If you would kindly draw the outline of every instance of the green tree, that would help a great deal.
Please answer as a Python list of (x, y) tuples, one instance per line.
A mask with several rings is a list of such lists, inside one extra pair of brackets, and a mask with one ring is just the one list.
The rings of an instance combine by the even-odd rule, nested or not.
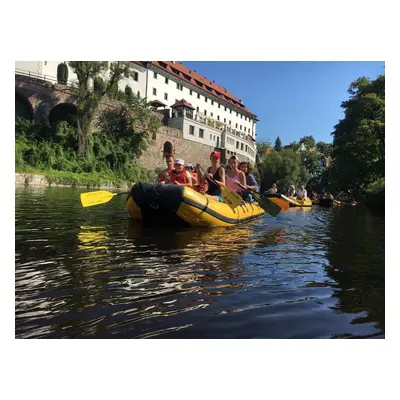
[(298, 186), (302, 184), (306, 185), (308, 181), (309, 175), (307, 168), (302, 165), (301, 157), (298, 153), (294, 152), (290, 149), (284, 149), (278, 152), (272, 152), (263, 156), (260, 161), (259, 166), (262, 190), (266, 190), (274, 183), (276, 183), (279, 191), (286, 191), (287, 187), (291, 184)]
[(304, 152), (301, 156), (302, 158), (302, 165), (304, 165), (307, 169), (311, 176), (314, 176), (320, 172), (323, 164), (324, 160), (325, 157), (315, 153)]
[(279, 136), (276, 139), (274, 148), (276, 151), (280, 151), (282, 148), (282, 144), (280, 139)]
[(315, 140), (313, 136), (312, 135), (310, 136), (305, 136), (300, 139), (299, 144), (304, 143), (307, 149), (314, 148), (315, 146)]
[(316, 143), (316, 146), (317, 150), (326, 156), (330, 155), (332, 151), (333, 147), (331, 143), (327, 143), (322, 141), (320, 141)]
[(372, 81), (364, 76), (351, 83), (349, 89), (350, 99), (343, 102), (341, 106), (344, 110), (345, 117), (335, 126), (335, 130), (332, 134), (334, 138), (333, 142), (332, 184), (336, 190), (347, 190), (352, 189), (359, 193), (364, 192), (371, 183), (384, 177), (385, 171), (385, 78), (383, 75)]
[[(123, 77), (127, 78), (132, 76), (132, 70), (129, 62), (113, 62), (109, 63), (105, 61), (96, 62), (88, 61), (69, 61), (69, 65), (78, 78), (78, 84), (74, 94), (78, 105), (77, 120), (78, 142), (78, 154), (87, 158), (89, 157), (89, 138), (91, 126), (100, 105), (105, 96), (114, 98), (117, 92), (118, 84)], [(94, 80), (97, 76), (109, 72), (109, 77), (104, 83), (104, 90), (98, 92), (91, 89), (89, 85), (90, 80)]]
[(258, 141), (260, 142), (256, 142), (257, 151), (257, 155), (260, 157), (261, 157), (265, 154), (265, 150), (272, 145), (270, 141), (263, 142), (265, 141)]

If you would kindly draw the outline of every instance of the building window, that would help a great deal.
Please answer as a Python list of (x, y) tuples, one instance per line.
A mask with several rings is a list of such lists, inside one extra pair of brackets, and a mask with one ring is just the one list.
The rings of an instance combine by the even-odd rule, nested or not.
[(224, 123), (226, 123), (226, 118), (224, 118)]
[(247, 115), (245, 118), (245, 121), (247, 121)]
[(45, 60), (44, 65), (47, 66), (47, 61), (46, 62)]
[(214, 101), (212, 99), (211, 101), (211, 105), (214, 105)]
[(204, 110), (204, 114), (206, 117), (207, 113), (207, 110)]
[(154, 79), (157, 79), (157, 74), (158, 73), (154, 72)]
[(196, 107), (196, 111), (199, 112), (199, 107)]
[(225, 111), (227, 111), (227, 107), (225, 107)]
[(189, 126), (189, 133), (190, 135), (194, 135), (194, 126), (190, 125)]
[(198, 92), (197, 97), (199, 100), (200, 98), (200, 94)]
[(246, 153), (248, 150), (248, 146), (246, 144), (245, 149)]
[(217, 120), (220, 121), (220, 116), (217, 116)]
[(236, 141), (236, 148), (239, 149), (239, 143), (240, 142)]
[(135, 71), (133, 74), (133, 79), (136, 81), (138, 81), (138, 72)]
[(218, 104), (218, 108), (220, 108), (220, 104)]
[(137, 97), (140, 98), (140, 91), (137, 92)]
[(169, 82), (169, 80), (166, 76), (165, 80), (165, 84), (168, 84)]
[(240, 114), (241, 119), (244, 117), (242, 116), (244, 115)]
[(168, 93), (164, 93), (164, 100), (168, 100)]
[(240, 130), (242, 130), (242, 125), (240, 125)]
[(241, 142), (241, 150), (243, 150), (244, 146), (243, 142), (242, 144)]
[(231, 120), (229, 120), (229, 125), (231, 125)]
[(238, 128), (238, 123), (236, 123), (235, 127)]
[(211, 117), (213, 117), (213, 113), (211, 111)]
[(199, 128), (199, 136), (200, 138), (204, 138), (204, 129)]
[(232, 114), (232, 109), (230, 109), (230, 113)]
[(153, 88), (153, 94), (155, 97), (157, 93), (157, 89), (155, 88)]
[(189, 91), (190, 96), (191, 94), (192, 96), (192, 92), (193, 93), (191, 89)]
[(183, 90), (183, 86), (181, 84), (177, 83), (177, 89), (182, 91)]
[(212, 135), (210, 133), (210, 140), (212, 140)]
[(239, 115), (237, 111), (236, 114), (237, 118)]

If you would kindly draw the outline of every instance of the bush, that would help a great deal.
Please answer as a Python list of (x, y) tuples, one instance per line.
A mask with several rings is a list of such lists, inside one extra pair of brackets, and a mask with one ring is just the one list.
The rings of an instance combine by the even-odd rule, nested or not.
[(104, 81), (102, 77), (99, 76), (95, 78), (93, 82), (93, 90), (97, 93), (102, 93), (105, 89), (105, 85)]
[(67, 84), (68, 80), (68, 68), (66, 64), (64, 63), (60, 63), (57, 68), (57, 79), (58, 83), (63, 84)]

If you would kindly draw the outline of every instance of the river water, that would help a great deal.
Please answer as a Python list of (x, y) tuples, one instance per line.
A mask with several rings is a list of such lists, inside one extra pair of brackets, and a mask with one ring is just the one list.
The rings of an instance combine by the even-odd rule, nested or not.
[(107, 204), (83, 209), (78, 198), (82, 189), (16, 187), (15, 200), (16, 211), (15, 220), (15, 338), (385, 338), (385, 301), (384, 216), (360, 207), (293, 209), (274, 218), (267, 216), (243, 226), (232, 228), (201, 229), (197, 228), (175, 229), (152, 228), (129, 219), (125, 210), (125, 198), (119, 195)]

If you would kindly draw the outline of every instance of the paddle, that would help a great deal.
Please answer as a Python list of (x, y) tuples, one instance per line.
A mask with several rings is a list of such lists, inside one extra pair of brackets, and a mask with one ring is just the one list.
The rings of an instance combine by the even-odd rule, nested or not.
[[(278, 197), (265, 197), (265, 199), (267, 199), (272, 202), (276, 204), (280, 207), (282, 212), (287, 212), (287, 211), (289, 208), (289, 204), (285, 201)], [(239, 184), (242, 187), (253, 192), (254, 196), (254, 197), (263, 198), (260, 194), (253, 189), (249, 188), (250, 187), (245, 188), (243, 185)]]
[(247, 189), (253, 192), (254, 197), (262, 208), (269, 214), (274, 217), (280, 213), (281, 211), (281, 207), (273, 202), (269, 201), (270, 199), (262, 197), (259, 193), (254, 190), (250, 188), (246, 188), (245, 186), (240, 183), (237, 184), (244, 189)]
[(208, 179), (216, 185), (221, 189), (221, 195), (223, 199), (228, 205), (232, 210), (233, 210), (240, 205), (243, 201), (242, 197), (236, 192), (232, 189), (226, 187), (222, 185), (215, 180), (211, 177), (209, 177), (207, 172), (200, 166), (200, 167), (206, 175)]
[(82, 193), (80, 195), (81, 202), (83, 207), (95, 206), (96, 205), (103, 204), (108, 202), (115, 196), (127, 194), (131, 193), (129, 192), (113, 193), (108, 191), (102, 190), (97, 191)]

